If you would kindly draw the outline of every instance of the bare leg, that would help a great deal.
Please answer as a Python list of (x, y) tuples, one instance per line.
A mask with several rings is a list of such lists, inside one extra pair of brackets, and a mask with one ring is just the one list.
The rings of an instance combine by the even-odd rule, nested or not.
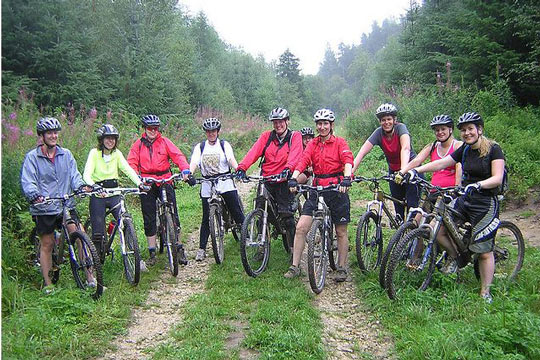
[(458, 254), (455, 245), (448, 235), (446, 230), (444, 226), (441, 226), (439, 231), (437, 235), (437, 240), (440, 245), (446, 250), (448, 254), (452, 259), (456, 259)]
[(494, 276), (495, 264), (493, 252), (486, 253), (480, 254), (478, 258), (479, 262), (479, 268), (481, 283), (481, 288), (480, 295), (488, 294), (490, 291), (490, 287)]
[(306, 236), (311, 226), (313, 219), (311, 216), (305, 215), (301, 215), (298, 222), (296, 227), (296, 231), (294, 241), (293, 253), (293, 257), (292, 266), (299, 266), (302, 254), (305, 246)]
[(348, 244), (348, 239), (347, 224), (342, 224), (340, 225), (335, 225), (336, 235), (337, 233), (338, 251), (338, 267), (345, 267), (347, 263), (349, 243)]
[(40, 265), (45, 284), (46, 287), (52, 284), (52, 281), (50, 280), (49, 273), (52, 267), (52, 253), (54, 245), (54, 234), (44, 234), (40, 236)]
[(152, 249), (153, 247), (155, 250), (156, 246), (156, 240), (157, 236), (155, 235), (151, 236), (146, 236), (148, 244), (148, 247)]

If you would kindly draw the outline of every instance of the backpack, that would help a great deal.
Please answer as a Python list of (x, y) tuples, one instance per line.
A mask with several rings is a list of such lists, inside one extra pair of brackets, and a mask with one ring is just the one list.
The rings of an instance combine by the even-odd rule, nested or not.
[[(502, 183), (496, 188), (495, 189), (495, 195), (504, 195), (509, 189), (508, 170), (506, 164), (505, 165), (503, 175)], [(467, 152), (470, 147), (470, 145), (463, 145), (465, 146), (462, 154), (462, 159), (461, 163), (464, 164), (465, 158), (465, 156)], [(464, 171), (462, 173), (462, 178), (463, 180), (467, 177)], [(491, 157), (491, 151), (490, 149), (490, 154), (487, 156)]]
[[(259, 167), (261, 167), (265, 160), (265, 154), (266, 150), (270, 144), (273, 140), (277, 139), (276, 131), (272, 131), (263, 149), (261, 157), (260, 156), (261, 160), (259, 164)], [(294, 133), (294, 131), (293, 130), (289, 130), (289, 132), (285, 137), (283, 141), (283, 142), (278, 145), (278, 149), (281, 149), (287, 142), (288, 144), (290, 149), (292, 141), (292, 137)]]

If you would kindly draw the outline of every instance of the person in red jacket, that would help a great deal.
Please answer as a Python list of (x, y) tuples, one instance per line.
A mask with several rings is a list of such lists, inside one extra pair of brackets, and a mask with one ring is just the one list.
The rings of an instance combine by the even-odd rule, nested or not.
[[(274, 108), (270, 114), (269, 120), (273, 122), (273, 126), (274, 130), (264, 132), (250, 149), (238, 166), (236, 174), (237, 178), (242, 179), (246, 179), (246, 172), (249, 167), (260, 158), (262, 158), (261, 170), (263, 176), (277, 175), (282, 174), (281, 179), (271, 183), (265, 183), (265, 186), (276, 202), (278, 211), (283, 225), (287, 232), (287, 238), (294, 239), (295, 226), (293, 206), (294, 200), (294, 195), (288, 191), (287, 180), (290, 176), (291, 170), (294, 169), (302, 153), (302, 137), (300, 133), (289, 129), (290, 116), (287, 110), (283, 108)], [(277, 219), (269, 219), (274, 222)], [(292, 249), (292, 242), (290, 246)]]
[[(350, 201), (348, 191), (351, 185), (351, 178), (353, 163), (353, 155), (345, 139), (335, 136), (333, 132), (335, 117), (333, 110), (321, 109), (315, 113), (314, 117), (319, 135), (308, 144), (288, 183), (291, 191), (296, 191), (298, 183), (297, 178), (308, 166), (312, 166), (314, 175), (313, 186), (339, 185), (338, 191), (323, 192), (324, 199), (331, 212), (332, 221), (335, 226), (338, 244), (338, 267), (335, 280), (339, 282), (345, 281), (347, 277), (347, 272), (346, 268), (348, 252), (348, 244), (347, 225), (350, 221)], [(308, 200), (304, 204), (301, 216), (296, 227), (296, 233), (294, 241), (293, 258), (291, 266), (285, 275), (286, 279), (300, 276), (299, 264), (305, 244), (305, 240), (313, 220), (313, 213), (317, 208), (318, 196), (316, 192), (310, 192)]]
[[(131, 147), (127, 160), (129, 164), (141, 178), (148, 177), (159, 179), (166, 179), (172, 175), (170, 167), (170, 159), (182, 172), (184, 181), (187, 181), (189, 173), (189, 165), (183, 153), (167, 138), (161, 135), (159, 131), (160, 121), (159, 117), (155, 115), (147, 115), (142, 118), (142, 124), (145, 131), (142, 135)], [(147, 239), (150, 256), (148, 261), (148, 265), (153, 265), (157, 262), (156, 253), (156, 235), (157, 231), (156, 220), (156, 200), (160, 195), (159, 184), (153, 183), (150, 190), (145, 195), (140, 195), (141, 207), (143, 217), (145, 234)], [(166, 186), (167, 197), (172, 200), (174, 207), (174, 211), (177, 228), (179, 228), (179, 222), (175, 191), (171, 184), (167, 183), (162, 186)], [(187, 261), (184, 249), (182, 244), (178, 243), (179, 263), (186, 265)], [(180, 235), (177, 240), (180, 241)]]

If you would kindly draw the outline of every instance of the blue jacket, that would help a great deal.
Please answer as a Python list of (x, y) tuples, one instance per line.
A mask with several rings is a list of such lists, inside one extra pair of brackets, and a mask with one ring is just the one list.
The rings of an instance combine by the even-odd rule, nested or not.
[[(82, 177), (77, 168), (76, 162), (71, 152), (67, 149), (57, 146), (54, 163), (43, 154), (41, 145), (26, 154), (21, 170), (21, 184), (23, 193), (29, 200), (34, 198), (39, 195), (43, 196), (60, 197), (69, 194), (84, 184)], [(30, 206), (30, 214), (35, 215), (54, 215), (62, 213), (61, 201), (56, 201), (46, 204), (41, 203)], [(69, 208), (75, 207), (72, 198), (68, 203)]]

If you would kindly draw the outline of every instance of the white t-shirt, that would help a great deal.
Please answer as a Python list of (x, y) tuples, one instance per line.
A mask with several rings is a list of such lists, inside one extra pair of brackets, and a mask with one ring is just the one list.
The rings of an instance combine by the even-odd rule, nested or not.
[[(220, 144), (220, 140), (219, 137), (213, 146), (206, 139), (202, 156), (201, 155), (200, 143), (197, 143), (193, 150), (191, 158), (190, 165), (195, 165), (199, 167), (203, 176), (213, 176), (229, 172), (230, 166), (227, 160), (235, 159), (231, 145), (226, 140), (224, 143), (224, 147), (226, 155), (224, 154)], [(217, 189), (218, 193), (223, 193), (237, 189), (232, 179), (217, 182)], [(203, 182), (201, 185), (201, 197), (206, 198), (211, 196), (211, 182)]]

